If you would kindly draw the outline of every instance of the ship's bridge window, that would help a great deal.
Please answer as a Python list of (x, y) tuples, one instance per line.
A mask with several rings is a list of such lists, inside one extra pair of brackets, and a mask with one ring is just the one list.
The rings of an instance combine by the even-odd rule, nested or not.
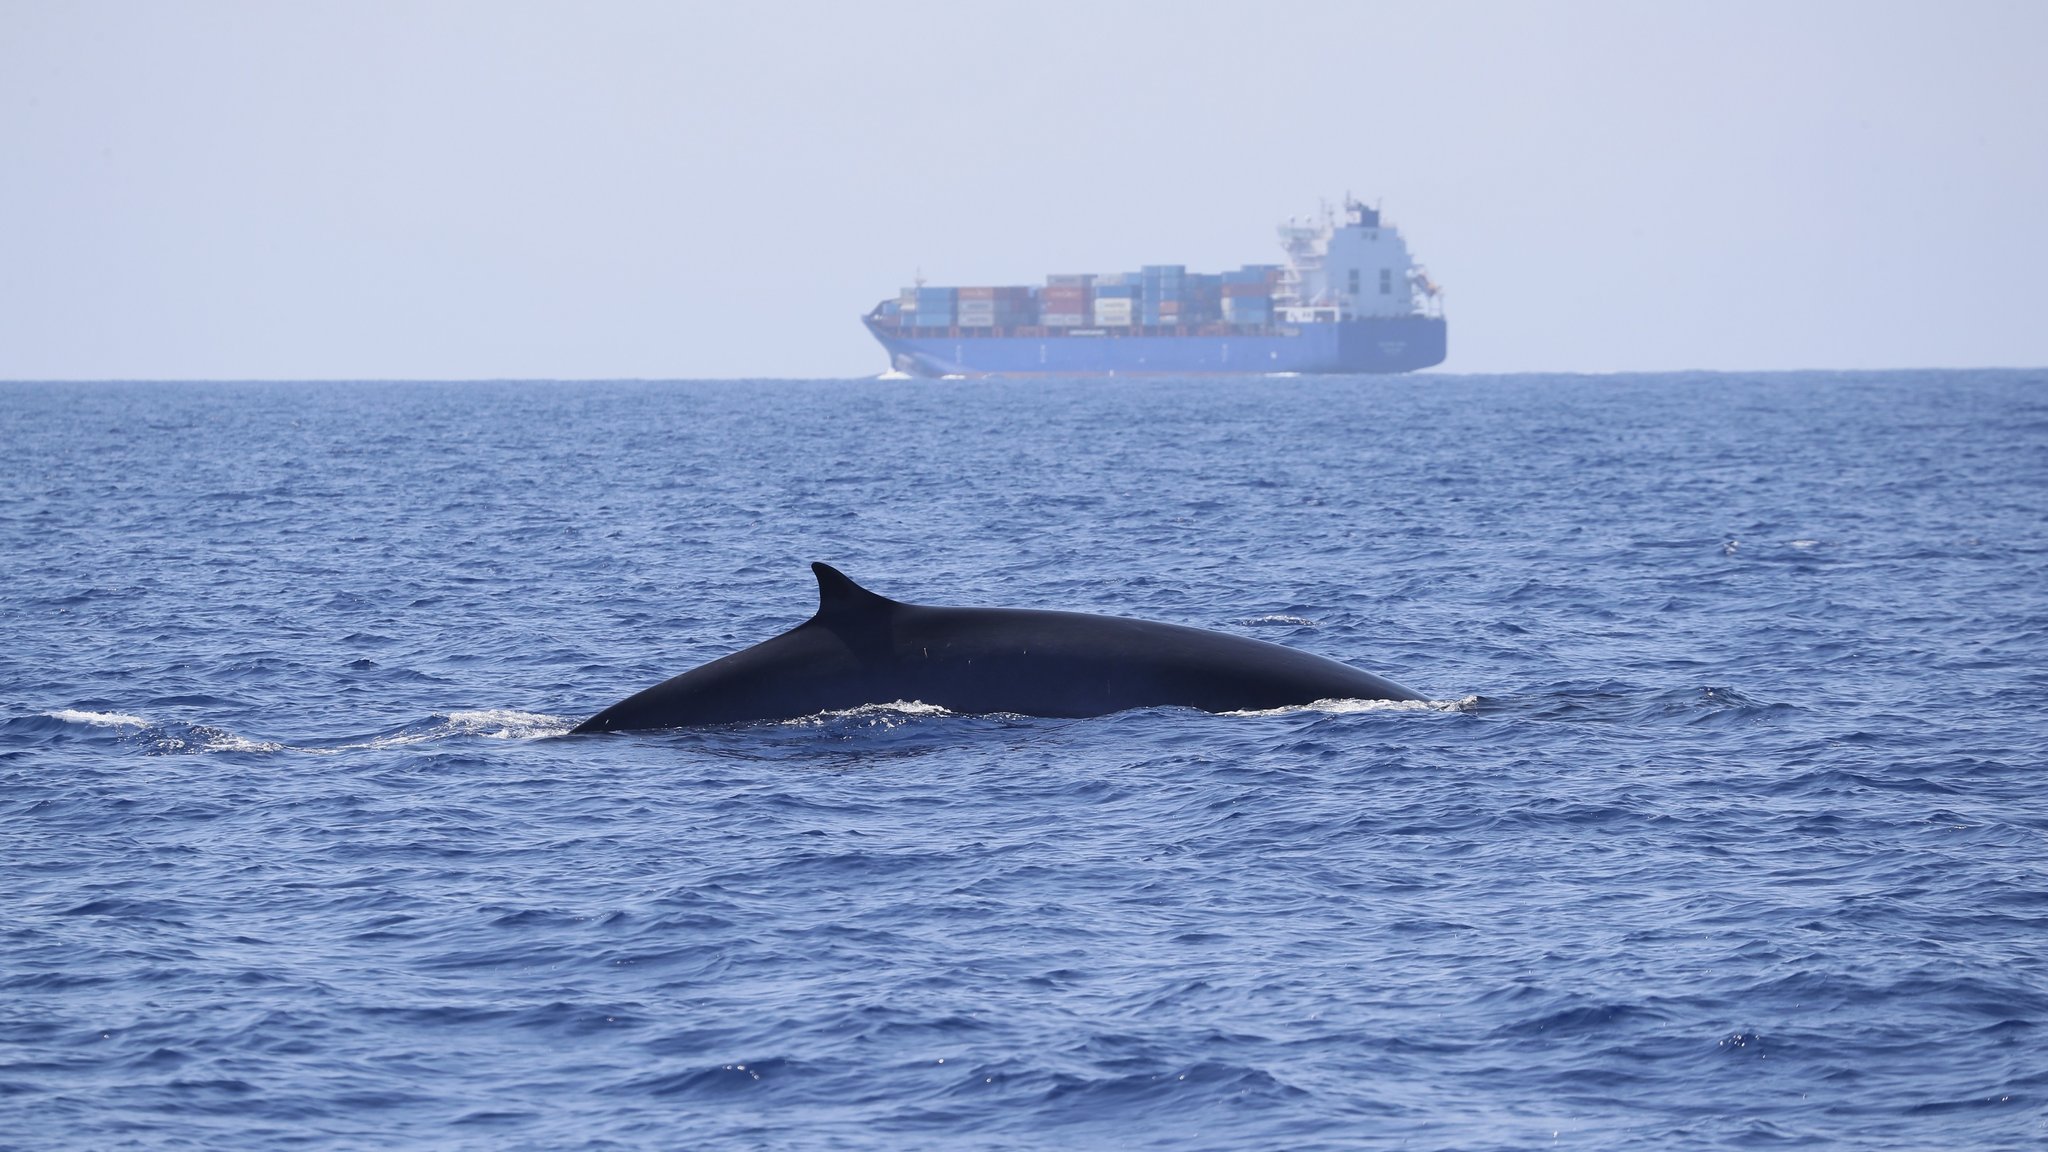
[(1385, 295), (1390, 295), (1392, 290), (1391, 274), (1391, 270), (1383, 267), (1380, 271), (1380, 294)]
[(1357, 295), (1360, 291), (1360, 274), (1359, 270), (1354, 268), (1349, 270), (1348, 281), (1348, 290), (1351, 295)]

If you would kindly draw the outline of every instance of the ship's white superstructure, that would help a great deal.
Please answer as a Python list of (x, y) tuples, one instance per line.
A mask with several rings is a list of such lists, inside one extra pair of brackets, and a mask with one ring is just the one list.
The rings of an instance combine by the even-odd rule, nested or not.
[(1289, 262), (1274, 297), (1282, 317), (1293, 323), (1434, 314), (1439, 291), (1423, 269), (1414, 264), (1397, 228), (1382, 223), (1378, 210), (1347, 198), (1341, 223), (1326, 209), (1321, 219), (1307, 223), (1292, 221), (1280, 227), (1279, 236)]

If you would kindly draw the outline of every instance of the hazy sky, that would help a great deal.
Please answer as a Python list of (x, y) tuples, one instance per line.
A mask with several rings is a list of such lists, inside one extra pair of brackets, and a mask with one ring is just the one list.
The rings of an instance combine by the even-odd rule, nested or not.
[(1278, 258), (1273, 226), (1350, 192), (1379, 203), (1447, 292), (1452, 372), (2048, 365), (2048, 3), (1476, 3), (1212, 2), (838, 3), (70, 3), (0, 0), (0, 378), (689, 377), (869, 375), (886, 365), (856, 318), (920, 272), (933, 283), (1038, 283), (1044, 274), (1180, 262), (1201, 271)]

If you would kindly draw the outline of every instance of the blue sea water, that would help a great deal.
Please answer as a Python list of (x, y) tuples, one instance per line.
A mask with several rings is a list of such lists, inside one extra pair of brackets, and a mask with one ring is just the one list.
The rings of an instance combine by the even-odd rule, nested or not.
[[(1086, 382), (0, 384), (0, 1143), (11, 1148), (1468, 1148), (2042, 1147), (2048, 1127), (2048, 371)], [(1144, 710), (1084, 721), (956, 716), (905, 705), (727, 730), (563, 738), (572, 723), (635, 690), (800, 623), (815, 607), (814, 558), (900, 600), (1120, 613), (1261, 637), (1354, 663), (1428, 693), (1433, 705), (1331, 705), (1244, 716)]]

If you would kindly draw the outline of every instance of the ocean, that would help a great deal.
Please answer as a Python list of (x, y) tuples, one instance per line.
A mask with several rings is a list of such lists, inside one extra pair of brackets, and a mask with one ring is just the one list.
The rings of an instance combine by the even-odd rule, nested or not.
[[(13, 1149), (2041, 1148), (2048, 1126), (2048, 371), (1201, 380), (0, 384), (0, 1145)], [(907, 702), (735, 729), (565, 737), (578, 720), (643, 687), (797, 625), (815, 609), (814, 559), (900, 601), (1106, 612), (1259, 637), (1351, 663), (1427, 694), (1430, 704), (1332, 704), (1237, 716), (1150, 709), (1079, 721), (949, 714)]]

